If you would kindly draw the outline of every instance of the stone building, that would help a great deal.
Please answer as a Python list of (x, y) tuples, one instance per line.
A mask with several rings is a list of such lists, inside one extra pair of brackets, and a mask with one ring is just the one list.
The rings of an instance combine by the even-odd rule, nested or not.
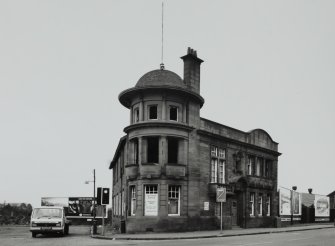
[(226, 202), (222, 203), (223, 227), (228, 229), (234, 226), (247, 227), (273, 226), (278, 212), (277, 185), (278, 145), (265, 130), (260, 129), (244, 132), (200, 117), (200, 110), (205, 101), (200, 94), (200, 68), (202, 61), (194, 50), (189, 48), (187, 54), (181, 58), (184, 63), (184, 78), (163, 68), (146, 73), (138, 81), (135, 86), (120, 93), (119, 102), (130, 111), (130, 124), (124, 128), (125, 136), (121, 138), (110, 166), (113, 171), (113, 223), (118, 225), (129, 233), (147, 231), (167, 231), (206, 230), (220, 228), (220, 203), (216, 202), (216, 190), (220, 187), (226, 188)]

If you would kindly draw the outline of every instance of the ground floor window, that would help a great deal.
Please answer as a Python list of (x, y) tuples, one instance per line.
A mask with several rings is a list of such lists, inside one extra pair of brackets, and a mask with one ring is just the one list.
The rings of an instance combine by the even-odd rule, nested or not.
[(255, 198), (255, 194), (256, 193), (252, 192), (250, 194), (249, 204), (250, 212), (250, 216), (254, 216), (254, 206)]
[(135, 216), (136, 208), (136, 186), (131, 186), (130, 189), (130, 214), (131, 216)]
[(144, 187), (145, 192), (144, 203), (144, 215), (147, 216), (157, 216), (158, 214), (158, 186), (156, 185), (145, 185)]
[(267, 212), (266, 215), (269, 216), (270, 216), (270, 212), (271, 200), (271, 195), (269, 194), (267, 194), (266, 203)]
[(258, 215), (261, 216), (262, 216), (263, 204), (263, 196), (262, 198), (263, 194), (261, 193), (259, 193), (258, 200)]
[(176, 186), (172, 185), (173, 186), (169, 186), (168, 191), (168, 215), (180, 215), (180, 186)]

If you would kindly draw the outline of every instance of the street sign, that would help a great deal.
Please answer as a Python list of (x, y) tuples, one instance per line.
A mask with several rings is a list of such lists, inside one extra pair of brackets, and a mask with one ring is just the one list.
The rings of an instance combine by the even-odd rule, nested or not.
[(216, 191), (216, 201), (219, 202), (226, 202), (226, 188), (220, 187), (218, 187)]

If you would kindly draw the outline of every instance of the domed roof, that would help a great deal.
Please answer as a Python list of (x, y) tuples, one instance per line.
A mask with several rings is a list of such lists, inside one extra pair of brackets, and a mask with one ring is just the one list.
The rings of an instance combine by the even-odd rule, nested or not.
[(154, 70), (147, 73), (142, 76), (138, 81), (135, 86), (136, 87), (142, 87), (140, 88), (147, 87), (173, 87), (186, 88), (186, 86), (180, 76), (173, 72), (168, 70), (158, 69), (159, 70)]

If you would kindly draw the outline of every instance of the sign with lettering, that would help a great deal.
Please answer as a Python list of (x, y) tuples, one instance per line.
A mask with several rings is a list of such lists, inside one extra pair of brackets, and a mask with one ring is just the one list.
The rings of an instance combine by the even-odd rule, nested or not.
[(226, 188), (220, 187), (218, 187), (216, 191), (216, 201), (219, 202), (226, 202)]
[(145, 216), (157, 216), (158, 214), (158, 194), (145, 194)]

